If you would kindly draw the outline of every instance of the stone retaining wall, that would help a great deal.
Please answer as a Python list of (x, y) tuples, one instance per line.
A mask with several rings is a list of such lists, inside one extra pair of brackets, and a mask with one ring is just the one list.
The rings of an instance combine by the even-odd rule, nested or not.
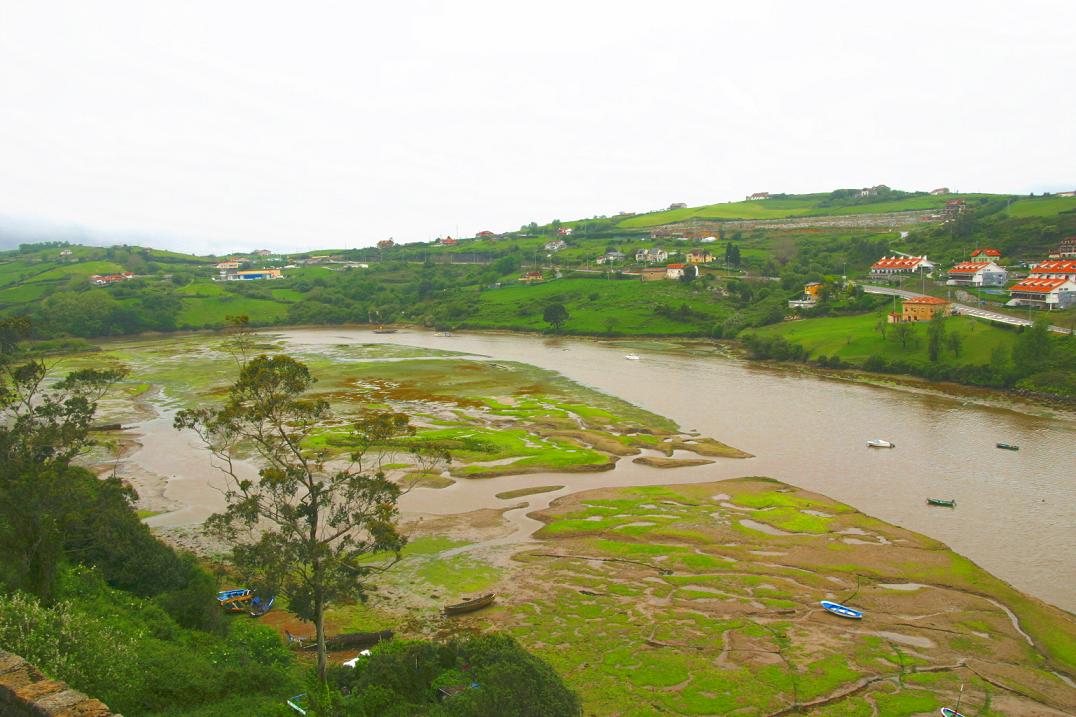
[(68, 687), (65, 683), (48, 678), (39, 670), (19, 656), (0, 650), (0, 717), (118, 717), (103, 703)]

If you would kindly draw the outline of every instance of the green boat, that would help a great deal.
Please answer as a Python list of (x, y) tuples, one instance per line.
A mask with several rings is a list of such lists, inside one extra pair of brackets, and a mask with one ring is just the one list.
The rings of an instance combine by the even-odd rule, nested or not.
[(955, 507), (956, 503), (955, 499), (951, 499), (927, 498), (927, 503), (930, 505), (950, 507)]
[(1000, 443), (996, 443), (996, 447), (1000, 449), (1010, 450), (1015, 451), (1019, 451), (1019, 446), (1012, 444), (998, 442)]

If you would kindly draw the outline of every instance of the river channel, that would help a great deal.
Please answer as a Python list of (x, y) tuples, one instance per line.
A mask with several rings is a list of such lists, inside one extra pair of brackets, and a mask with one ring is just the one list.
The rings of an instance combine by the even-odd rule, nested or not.
[[(631, 349), (641, 360), (625, 360), (626, 349), (602, 341), (505, 334), (462, 334), (444, 338), (417, 329), (377, 335), (366, 329), (291, 329), (274, 333), (294, 345), (308, 348), (346, 343), (389, 343), (451, 350), (540, 366), (674, 420), (684, 429), (699, 431), (757, 456), (746, 460), (725, 459), (703, 467), (660, 470), (621, 460), (615, 471), (592, 474), (508, 476), (494, 479), (461, 481), (446, 489), (415, 489), (400, 503), (404, 511), (445, 514), (521, 503), (496, 499), (496, 492), (522, 487), (557, 484), (564, 490), (525, 498), (530, 506), (507, 515), (519, 530), (516, 540), (525, 538), (538, 524), (524, 515), (563, 494), (590, 487), (707, 481), (747, 475), (769, 476), (835, 498), (878, 518), (938, 539), (1017, 588), (1076, 613), (1076, 419), (988, 404), (964, 396), (869, 385), (763, 366), (724, 357)], [(173, 433), (151, 431), (144, 449), (131, 458), (141, 463), (157, 453), (156, 438), (169, 442), (166, 460), (192, 465), (201, 449)], [(927, 507), (926, 497), (956, 498), (956, 509)], [(897, 444), (895, 449), (868, 449), (865, 441), (879, 436)], [(998, 441), (1020, 445), (1020, 451), (997, 450)], [(157, 516), (154, 525), (176, 524), (169, 516)]]

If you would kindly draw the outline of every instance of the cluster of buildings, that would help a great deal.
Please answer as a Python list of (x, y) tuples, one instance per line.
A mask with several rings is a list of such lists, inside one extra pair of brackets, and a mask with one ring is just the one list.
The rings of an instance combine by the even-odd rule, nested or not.
[[(1076, 306), (1076, 236), (1063, 240), (1050, 258), (1032, 266), (1027, 277), (1021, 279), (1007, 288), (1010, 298), (1006, 305), (1010, 307), (1030, 307), (1051, 310)], [(1010, 273), (1001, 266), (1002, 255), (1000, 251), (990, 248), (974, 250), (969, 260), (957, 263), (946, 272), (946, 284), (950, 286), (966, 286), (976, 288), (1003, 288), (1010, 282)], [(898, 256), (880, 258), (871, 268), (870, 278), (881, 281), (890, 281), (911, 275), (931, 274), (936, 266), (924, 256)]]
[(122, 282), (128, 280), (133, 279), (135, 275), (131, 272), (123, 272), (118, 274), (100, 275), (93, 275), (89, 277), (90, 282), (96, 286), (106, 286)]

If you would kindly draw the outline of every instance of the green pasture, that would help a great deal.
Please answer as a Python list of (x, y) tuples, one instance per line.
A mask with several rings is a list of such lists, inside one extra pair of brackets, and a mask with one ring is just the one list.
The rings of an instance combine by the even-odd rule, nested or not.
[(1051, 217), (1063, 213), (1076, 212), (1076, 197), (1043, 197), (1039, 198), (1026, 198), (1020, 199), (1010, 204), (1006, 210), (1007, 215), (1015, 218), (1036, 217)]
[[(899, 360), (928, 363), (927, 321), (913, 324), (913, 339), (906, 348), (900, 345), (890, 324), (884, 339), (878, 327), (880, 321), (885, 321), (884, 312), (851, 316), (788, 321), (753, 330), (760, 335), (779, 335), (808, 349), (811, 358), (837, 356), (848, 363), (861, 363), (871, 356), (877, 355), (889, 360)], [(969, 365), (990, 363), (992, 353), (998, 346), (1011, 350), (1017, 338), (1017, 332), (968, 317), (955, 316), (945, 319), (946, 334), (955, 333), (962, 337), (961, 355), (955, 356), (948, 348), (943, 347), (941, 361), (945, 363)]]

